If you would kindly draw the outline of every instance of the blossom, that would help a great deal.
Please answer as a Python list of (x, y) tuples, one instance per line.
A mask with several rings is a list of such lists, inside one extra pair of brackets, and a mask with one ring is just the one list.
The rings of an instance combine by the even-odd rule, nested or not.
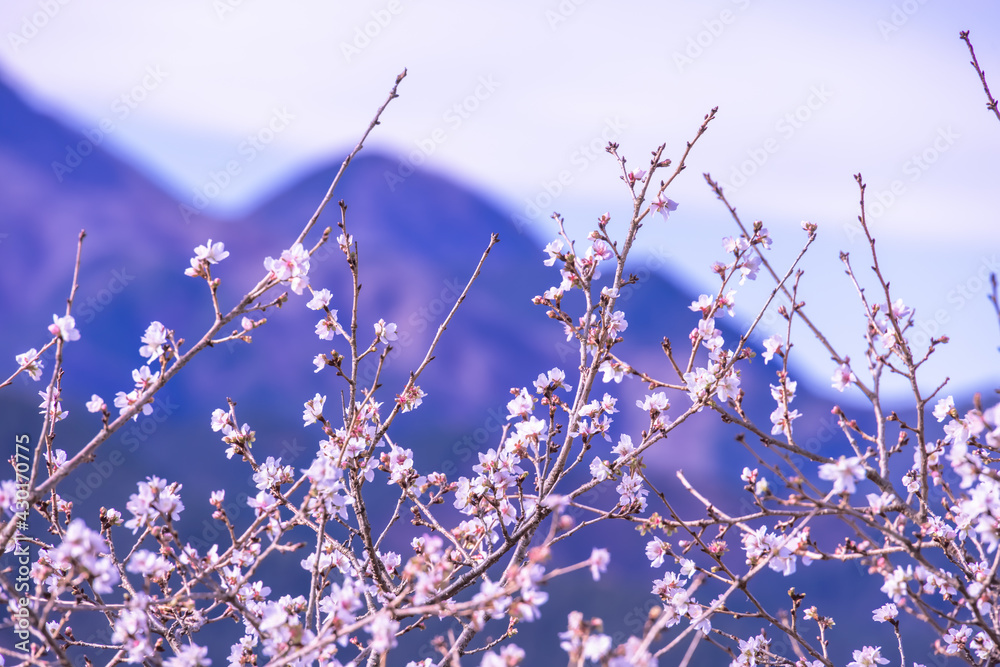
[(885, 604), (877, 609), (873, 610), (873, 620), (880, 622), (885, 622), (897, 618), (898, 614), (898, 609), (895, 604), (890, 602)]
[(563, 242), (559, 239), (555, 239), (546, 246), (543, 250), (550, 256), (543, 263), (547, 266), (553, 266), (563, 248)]
[(629, 185), (633, 185), (635, 182), (640, 181), (646, 176), (646, 170), (642, 169), (636, 169), (628, 172), (627, 176)]
[(707, 316), (715, 300), (709, 294), (702, 294), (697, 301), (693, 301), (688, 309), (696, 312), (700, 311), (705, 316)]
[(778, 435), (783, 433), (790, 434), (792, 421), (802, 416), (798, 409), (788, 411), (784, 406), (780, 405), (769, 415), (773, 425), (771, 431), (772, 435)]
[(397, 325), (393, 323), (386, 324), (384, 319), (380, 319), (374, 326), (375, 332), (379, 342), (387, 344), (398, 339), (397, 330)]
[(764, 346), (765, 350), (762, 356), (763, 356), (766, 365), (772, 358), (775, 353), (782, 354), (785, 342), (783, 338), (780, 334), (775, 334), (764, 340)]
[(314, 423), (321, 417), (326, 397), (316, 392), (314, 398), (304, 403), (304, 413), (303, 411), (304, 426)]
[(315, 367), (314, 373), (317, 373), (324, 369), (327, 365), (327, 357), (322, 353), (315, 356), (313, 360)]
[(64, 419), (68, 416), (68, 412), (62, 410), (59, 389), (50, 387), (45, 390), (37, 393), (43, 400), (38, 406), (40, 409), (39, 414), (46, 415), (56, 422)]
[(265, 269), (269, 271), (271, 277), (281, 282), (288, 282), (295, 294), (301, 294), (308, 283), (308, 273), (310, 266), (310, 256), (301, 243), (296, 243), (290, 248), (284, 251), (278, 259), (274, 259), (269, 256), (263, 262)]
[(975, 654), (978, 659), (984, 661), (990, 657), (996, 647), (992, 640), (985, 631), (979, 631), (969, 643), (969, 647)]
[(342, 327), (338, 322), (336, 309), (330, 309), (324, 319), (320, 320), (316, 325), (315, 330), (316, 335), (322, 340), (333, 340), (335, 335), (345, 333)]
[(66, 342), (80, 340), (80, 333), (75, 327), (75, 319), (70, 315), (60, 316), (53, 314), (53, 324), (47, 328), (50, 333)]
[(662, 565), (666, 556), (669, 555), (669, 545), (657, 537), (654, 536), (653, 540), (649, 541), (646, 546), (645, 551), (646, 556), (651, 562), (650, 567), (658, 567)]
[(755, 531), (749, 531), (742, 536), (743, 548), (747, 555), (748, 564), (754, 565), (763, 557), (769, 557), (768, 567), (775, 571), (782, 572), (784, 576), (789, 576), (796, 571), (797, 557), (794, 552), (803, 545), (807, 536), (803, 533), (794, 533), (788, 536), (781, 536), (772, 532), (767, 532), (767, 526), (762, 526)]
[[(127, 393), (118, 391), (113, 405), (119, 409), (119, 416), (124, 414), (143, 398), (137, 390)], [(146, 416), (152, 414), (153, 408), (150, 402), (147, 401), (142, 404), (141, 413)], [(133, 421), (138, 421), (139, 411), (132, 416)]]
[(669, 213), (677, 209), (678, 203), (668, 198), (665, 198), (662, 194), (658, 194), (657, 198), (651, 202), (651, 208), (654, 213), (660, 213), (665, 221), (669, 218)]
[(615, 463), (619, 463), (623, 461), (636, 451), (636, 448), (633, 443), (630, 435), (626, 434), (622, 434), (620, 437), (619, 442), (611, 451), (619, 456)]
[(543, 393), (547, 388), (551, 387), (554, 389), (562, 387), (567, 392), (572, 390), (572, 386), (565, 383), (566, 375), (562, 369), (555, 367), (547, 372), (539, 374), (534, 384), (535, 388), (538, 393)]
[(163, 354), (163, 346), (168, 342), (168, 333), (164, 325), (157, 321), (152, 321), (141, 338), (143, 344), (139, 351), (140, 355), (151, 360)]
[(846, 457), (841, 455), (836, 462), (822, 464), (819, 469), (819, 477), (825, 480), (834, 481), (833, 493), (845, 493), (852, 494), (855, 490), (855, 480), (865, 479), (866, 472), (859, 457)]
[(639, 512), (645, 511), (647, 503), (645, 496), (650, 492), (643, 487), (643, 479), (638, 473), (634, 473), (623, 476), (616, 490), (620, 495), (619, 506), (627, 511), (637, 510)]
[(127, 571), (149, 577), (154, 580), (165, 580), (175, 568), (173, 564), (162, 555), (142, 549), (136, 552), (126, 566)]
[(832, 382), (832, 387), (837, 389), (842, 392), (851, 383), (856, 381), (856, 377), (847, 364), (843, 362), (835, 371), (831, 378)]
[[(395, 444), (392, 444), (391, 451), (387, 454), (383, 454), (383, 461), (391, 475), (386, 484), (399, 484), (404, 483), (409, 480), (413, 469), (413, 450), (401, 448)], [(483, 455), (479, 454), (481, 460)]]
[(338, 246), (345, 255), (349, 255), (350, 245), (354, 243), (353, 235), (349, 234), (345, 236), (343, 233), (338, 236), (337, 240)]
[(86, 403), (86, 408), (89, 412), (94, 413), (101, 412), (106, 409), (106, 405), (101, 397), (96, 394), (92, 394), (91, 400)]
[(588, 561), (593, 580), (598, 581), (602, 573), (606, 572), (610, 559), (610, 555), (607, 549), (599, 548), (593, 548), (591, 555)]
[(371, 623), (365, 626), (365, 630), (371, 634), (372, 638), (370, 645), (371, 651), (375, 654), (383, 654), (393, 648), (397, 645), (396, 634), (399, 628), (399, 622), (393, 619), (387, 614), (376, 614)]
[(422, 399), (427, 395), (417, 385), (407, 387), (401, 395), (397, 395), (396, 402), (400, 405), (402, 413), (408, 412), (417, 408), (422, 404)]
[(229, 413), (221, 409), (215, 409), (212, 414), (211, 419), (211, 427), (213, 431), (217, 432), (221, 430), (225, 434), (232, 430), (232, 424)]
[(35, 348), (31, 348), (26, 352), (15, 357), (19, 367), (24, 369), (32, 380), (37, 381), (40, 379), (43, 367), (43, 362)]
[(740, 667), (755, 667), (759, 664), (758, 661), (763, 661), (770, 641), (762, 635), (758, 635), (745, 640), (740, 640), (738, 645), (740, 652), (735, 660), (730, 664)]
[[(120, 612), (115, 620), (112, 635), (112, 641), (123, 646), (127, 653), (129, 662), (140, 663), (154, 654), (148, 635), (148, 617), (144, 610), (137, 605), (137, 608), (125, 608)], [(140, 600), (145, 595), (140, 593)]]
[(311, 300), (307, 302), (306, 307), (313, 310), (321, 310), (329, 305), (332, 295), (329, 289), (324, 288), (324, 289), (317, 291), (313, 291), (313, 296)]
[(210, 264), (216, 264), (230, 255), (230, 253), (224, 249), (224, 244), (220, 242), (213, 243), (211, 239), (204, 245), (197, 246), (194, 250), (195, 254), (195, 259), (208, 262)]
[(625, 331), (628, 326), (628, 322), (626, 321), (624, 312), (620, 311), (614, 311), (611, 316), (608, 326), (608, 334), (612, 337), (617, 337), (618, 334)]
[(76, 518), (71, 521), (64, 534), (62, 543), (49, 553), (49, 558), (55, 568), (82, 575), (92, 582), (95, 591), (102, 594), (112, 593), (113, 588), (120, 580), (118, 572), (109, 556), (109, 549), (102, 534), (90, 529), (82, 519)]
[(865, 496), (873, 513), (880, 514), (887, 510), (886, 509), (892, 505), (896, 498), (891, 494), (887, 492), (880, 493), (882, 494), (870, 493)]
[(755, 280), (761, 264), (761, 257), (754, 254), (750, 254), (744, 258), (740, 264), (741, 276), (739, 284), (743, 285), (748, 277), (751, 280)]
[(933, 411), (933, 415), (939, 423), (951, 414), (955, 407), (953, 397), (949, 395), (948, 397), (938, 400)]
[(906, 306), (901, 298), (898, 298), (889, 308), (893, 315), (897, 320), (902, 321), (911, 315), (914, 311), (912, 308)]
[(621, 383), (626, 371), (630, 370), (628, 366), (614, 359), (608, 359), (603, 362), (597, 370), (605, 375), (602, 379), (604, 383), (612, 382)]
[(509, 413), (507, 420), (513, 419), (518, 416), (525, 418), (529, 417), (533, 408), (534, 400), (532, 396), (528, 393), (526, 388), (522, 388), (515, 398), (508, 402), (507, 406)]
[(732, 370), (719, 380), (716, 386), (716, 392), (719, 400), (725, 402), (731, 399), (736, 399), (738, 395), (740, 380), (736, 374), (735, 370)]
[(589, 469), (593, 479), (600, 481), (604, 481), (610, 477), (611, 473), (606, 462), (599, 457), (595, 456), (590, 465)]
[(889, 664), (889, 660), (885, 659), (880, 655), (881, 647), (864, 646), (861, 650), (853, 650), (853, 661), (848, 663), (847, 667), (872, 667), (875, 665)]
[(164, 667), (208, 667), (212, 664), (212, 660), (207, 657), (208, 653), (208, 649), (194, 644), (183, 644), (175, 656), (164, 661)]
[(898, 565), (893, 572), (885, 575), (884, 583), (880, 590), (887, 595), (892, 598), (893, 602), (898, 602), (908, 594), (908, 583), (913, 577), (913, 570), (912, 566), (908, 566), (905, 570)]
[(664, 392), (657, 392), (653, 394), (645, 396), (645, 400), (636, 400), (636, 406), (645, 411), (654, 412), (662, 412), (669, 409), (669, 402)]
[(956, 628), (954, 627), (950, 628), (943, 638), (946, 644), (944, 651), (946, 655), (957, 655), (965, 644), (972, 634), (972, 629), (965, 625)]

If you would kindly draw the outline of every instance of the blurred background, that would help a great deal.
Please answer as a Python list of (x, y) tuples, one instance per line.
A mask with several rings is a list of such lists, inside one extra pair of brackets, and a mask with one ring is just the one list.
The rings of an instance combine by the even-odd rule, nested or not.
[[(862, 360), (864, 315), (838, 256), (845, 250), (876, 302), (867, 243), (859, 230), (857, 172), (867, 181), (868, 218), (894, 295), (916, 308), (914, 342), (947, 333), (951, 340), (926, 365), (928, 387), (950, 377), (957, 404), (996, 387), (1000, 330), (988, 299), (989, 275), (1000, 267), (995, 195), (1000, 132), (958, 31), (969, 30), (987, 77), (1000, 69), (1000, 7), (994, 2), (758, 2), (747, 0), (701, 3), (506, 2), (501, 5), (456, 2), (266, 3), (249, 0), (181, 1), (156, 6), (111, 0), (95, 5), (56, 0), (6, 0), (0, 14), (0, 307), (9, 315), (0, 342), (7, 357), (44, 344), (51, 315), (64, 309), (78, 230), (88, 229), (76, 312), (82, 339), (68, 348), (62, 445), (71, 452), (99, 426), (82, 405), (96, 391), (110, 404), (115, 392), (129, 389), (143, 330), (155, 318), (193, 341), (212, 320), (206, 287), (182, 274), (195, 245), (221, 239), (233, 254), (219, 269), (223, 299), (236, 299), (261, 276), (261, 259), (287, 248), (404, 67), (409, 74), (336, 196), (347, 200), (349, 225), (361, 243), (364, 330), (382, 316), (410, 335), (389, 360), (385, 401), (391, 401), (494, 231), (502, 239), (425, 380), (425, 407), (399, 422), (398, 438), (467, 476), (476, 452), (497, 444), (510, 387), (530, 385), (539, 372), (574, 363), (560, 332), (529, 299), (559, 281), (540, 249), (554, 237), (553, 211), (582, 239), (604, 211), (622, 225), (632, 210), (628, 192), (604, 146), (614, 140), (633, 168), (643, 168), (658, 144), (676, 161), (709, 109), (719, 113), (667, 194), (680, 204), (668, 221), (651, 217), (642, 229), (633, 267), (641, 280), (620, 304), (631, 323), (623, 357), (668, 375), (658, 344), (664, 335), (682, 341), (698, 320), (686, 307), (698, 294), (718, 289), (710, 264), (724, 257), (720, 239), (738, 231), (701, 174), (719, 181), (746, 224), (761, 219), (776, 241), (771, 256), (784, 267), (804, 243), (803, 219), (820, 225), (800, 288), (809, 313), (842, 352)], [(257, 429), (260, 452), (306, 468), (321, 433), (301, 430), (301, 405), (317, 391), (336, 395), (332, 376), (312, 374), (311, 357), (330, 350), (312, 334), (315, 314), (295, 298), (254, 335), (254, 344), (210, 350), (158, 399), (155, 412), (110, 441), (96, 463), (72, 477), (65, 493), (89, 519), (102, 504), (121, 507), (148, 473), (184, 481), (190, 494), (186, 527), (203, 546), (215, 540), (206, 500), (212, 488), (257, 490), (207, 426), (210, 412), (234, 397), (239, 418)], [(541, 634), (522, 633), (556, 657), (566, 608), (583, 607), (592, 590), (614, 602), (603, 611), (617, 632), (638, 632), (650, 603), (647, 578), (628, 575), (648, 565), (640, 552), (622, 552), (605, 580), (591, 588), (556, 583)], [(737, 503), (739, 469), (751, 461), (719, 424), (695, 420), (648, 463), (664, 475), (682, 467), (704, 490)], [(801, 440), (831, 456), (845, 452), (829, 414), (830, 401), (856, 408), (860, 393), (832, 391), (830, 356), (799, 332), (791, 365), (801, 412), (823, 416), (801, 425)], [(817, 571), (809, 585), (833, 610), (857, 610), (836, 593), (871, 586), (864, 571)], [(12, 430), (36, 432), (34, 382), (18, 382), (0, 408)], [(763, 280), (740, 287), (726, 339), (735, 340), (771, 286)], [(313, 285), (331, 288), (347, 313), (346, 270), (333, 251), (314, 261)], [(744, 388), (772, 381), (774, 369), (755, 362), (742, 379)], [(772, 400), (762, 391), (747, 402), (765, 424)], [(627, 383), (616, 387), (629, 407), (645, 388)], [(643, 428), (639, 414), (622, 414), (621, 433)], [(889, 383), (886, 392), (905, 411), (906, 387)], [(755, 340), (784, 327), (771, 312)], [(609, 528), (602, 541), (624, 539), (631, 528)]]
[[(416, 167), (442, 173), (491, 197), (535, 239), (552, 236), (551, 211), (563, 213), (576, 230), (585, 231), (605, 210), (623, 216), (630, 205), (614, 164), (601, 148), (612, 138), (637, 168), (660, 142), (676, 158), (708, 109), (719, 105), (719, 117), (691, 157), (689, 171), (669, 195), (681, 204), (672, 223), (646, 229), (644, 247), (670, 256), (663, 270), (692, 289), (715, 286), (707, 268), (719, 253), (718, 237), (733, 233), (733, 225), (700, 176), (707, 171), (724, 186), (745, 219), (762, 219), (778, 240), (776, 254), (787, 258), (799, 247), (798, 225), (804, 218), (820, 224), (820, 241), (806, 265), (815, 289), (813, 315), (831, 328), (857, 326), (859, 309), (836, 255), (847, 250), (865, 267), (856, 223), (858, 191), (851, 175), (861, 172), (869, 185), (869, 215), (897, 294), (914, 307), (927, 334), (940, 324), (954, 342), (929, 367), (968, 386), (995, 376), (996, 331), (981, 278), (997, 265), (996, 211), (988, 192), (996, 185), (995, 157), (1000, 137), (958, 32), (969, 29), (988, 73), (1000, 59), (1000, 9), (995, 2), (758, 2), (743, 0), (697, 3), (508, 2), (496, 6), (459, 2), (300, 3), (294, 7), (248, 0), (182, 1), (156, 6), (111, 0), (87, 7), (67, 1), (9, 0), (0, 13), (3, 76), (23, 94), (77, 130), (101, 129), (101, 147), (123, 158), (181, 201), (205, 200), (206, 211), (224, 217), (244, 212), (354, 143), (399, 71), (410, 68), (402, 93), (369, 145), (398, 161), (397, 173)], [(241, 152), (242, 143), (268, 126), (277, 109), (288, 117), (269, 143)], [(818, 350), (801, 369), (810, 379), (825, 385), (832, 369)], [(235, 159), (241, 172), (223, 187), (211, 188), (212, 176)], [(987, 363), (962, 364), (970, 355)]]

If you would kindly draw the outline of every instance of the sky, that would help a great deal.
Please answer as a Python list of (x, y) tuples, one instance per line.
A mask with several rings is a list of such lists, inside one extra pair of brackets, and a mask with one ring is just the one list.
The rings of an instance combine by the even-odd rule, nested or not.
[[(642, 231), (639, 265), (662, 269), (697, 293), (717, 289), (710, 264), (724, 258), (720, 238), (737, 233), (727, 212), (705, 184), (703, 172), (719, 181), (745, 221), (762, 220), (775, 239), (774, 262), (784, 268), (804, 242), (803, 219), (819, 225), (819, 238), (804, 261), (803, 292), (808, 311), (844, 352), (861, 362), (864, 314), (838, 254), (848, 252), (870, 296), (875, 294), (866, 242), (857, 225), (860, 172), (867, 183), (868, 216), (894, 296), (917, 308), (916, 339), (946, 333), (953, 341), (928, 362), (928, 385), (950, 375), (960, 391), (992, 391), (1000, 374), (1000, 328), (986, 298), (989, 272), (1000, 270), (1000, 237), (996, 201), (1000, 124), (985, 108), (986, 99), (958, 31), (969, 30), (987, 76), (1000, 71), (1000, 4), (991, 0), (956, 3), (933, 0), (811, 2), (746, 0), (698, 2), (563, 0), (502, 2), (264, 2), (260, 0), (175, 0), (165, 3), (5, 0), (0, 11), (0, 73), (38, 104), (137, 166), (183, 202), (203, 195), (218, 215), (240, 215), (312, 168), (342, 156), (356, 141), (402, 69), (409, 75), (366, 148), (396, 157), (398, 176), (415, 167), (435, 170), (483, 193), (511, 215), (519, 230), (545, 242), (555, 235), (549, 215), (557, 210), (580, 238), (606, 210), (623, 225), (631, 208), (630, 197), (603, 145), (613, 139), (633, 167), (643, 167), (660, 143), (675, 161), (711, 107), (720, 111), (667, 194), (680, 205), (667, 221), (651, 219)], [(803, 379), (829, 388), (830, 358), (801, 331), (793, 337)], [(736, 313), (748, 322), (769, 285), (740, 286)], [(220, 189), (211, 185), (233, 160), (240, 172)]]

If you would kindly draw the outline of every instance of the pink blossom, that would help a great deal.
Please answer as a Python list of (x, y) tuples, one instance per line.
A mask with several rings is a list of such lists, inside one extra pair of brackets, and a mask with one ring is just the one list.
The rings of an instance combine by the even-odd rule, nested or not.
[(230, 253), (224, 249), (224, 244), (220, 242), (213, 243), (211, 239), (204, 245), (197, 246), (194, 250), (195, 254), (195, 260), (204, 261), (210, 264), (216, 264), (229, 256)]
[(766, 365), (772, 358), (775, 353), (782, 354), (785, 341), (780, 334), (775, 334), (764, 340), (764, 346), (765, 350), (762, 356), (763, 356)]
[(559, 239), (555, 239), (546, 246), (544, 250), (548, 255), (548, 259), (543, 262), (546, 266), (553, 266), (555, 262), (559, 257), (562, 252), (563, 246), (563, 242)]
[(654, 536), (653, 540), (649, 541), (646, 546), (645, 551), (646, 556), (651, 562), (651, 567), (658, 567), (662, 565), (666, 556), (669, 555), (669, 546), (659, 538)]
[(168, 333), (166, 328), (159, 321), (153, 321), (147, 328), (141, 340), (144, 344), (139, 351), (140, 355), (151, 360), (163, 354), (163, 346), (167, 344), (168, 340)]
[(48, 332), (66, 342), (80, 340), (80, 333), (75, 327), (75, 319), (70, 315), (60, 316), (53, 314), (53, 324), (48, 327)]
[(534, 401), (533, 397), (529, 394), (525, 388), (522, 388), (515, 398), (508, 402), (507, 406), (509, 413), (507, 419), (509, 420), (519, 416), (526, 419), (530, 415), (533, 408)]
[(305, 402), (303, 415), (304, 425), (307, 426), (318, 421), (322, 414), (324, 405), (327, 397), (317, 393), (313, 398)]
[(873, 611), (873, 620), (880, 622), (885, 622), (894, 619), (898, 616), (898, 609), (894, 603), (887, 603)]
[(688, 309), (696, 312), (700, 311), (705, 318), (708, 315), (714, 302), (713, 298), (707, 294), (702, 294), (697, 301), (693, 301)]
[(393, 323), (386, 324), (384, 319), (380, 319), (374, 326), (375, 331), (378, 341), (384, 344), (387, 344), (398, 339), (397, 330), (397, 325)]
[(880, 655), (881, 647), (876, 647), (866, 646), (859, 650), (853, 651), (853, 661), (848, 663), (847, 667), (873, 667), (876, 665), (888, 664), (889, 660), (884, 658)]
[(662, 194), (658, 194), (656, 199), (651, 202), (651, 208), (654, 213), (660, 213), (665, 221), (668, 219), (670, 213), (677, 209), (678, 203), (668, 198), (665, 198)]
[(833, 492), (838, 494), (843, 493), (852, 494), (856, 490), (855, 481), (864, 479), (867, 474), (859, 456), (847, 457), (841, 455), (836, 461), (822, 464), (819, 469), (819, 478), (834, 482)]
[(856, 381), (856, 377), (847, 364), (843, 362), (836, 370), (831, 379), (832, 381), (832, 387), (837, 389), (842, 392), (851, 383)]
[(309, 252), (305, 249), (301, 243), (296, 243), (290, 248), (284, 251), (277, 260), (267, 256), (264, 261), (264, 266), (271, 276), (280, 282), (288, 282), (293, 292), (297, 294), (302, 294), (304, 289), (308, 286), (308, 273), (310, 266)]
[(637, 169), (630, 171), (627, 175), (627, 180), (630, 185), (634, 185), (637, 181), (641, 181), (645, 176), (647, 172), (643, 169)]
[(31, 348), (26, 352), (22, 354), (16, 355), (15, 359), (19, 367), (24, 369), (32, 380), (36, 381), (40, 380), (43, 367), (43, 362), (35, 348)]
[(955, 409), (953, 397), (949, 396), (938, 400), (933, 411), (933, 415), (939, 423), (942, 421), (952, 413)]
[(329, 306), (332, 296), (331, 292), (325, 288), (324, 289), (312, 292), (313, 296), (311, 300), (307, 302), (306, 307), (313, 310), (321, 310)]
[(645, 400), (637, 400), (636, 404), (641, 410), (652, 412), (662, 412), (669, 409), (669, 402), (664, 392), (657, 392), (651, 395), (646, 395)]
[(603, 382), (608, 383), (612, 381), (616, 383), (621, 383), (625, 373), (630, 370), (627, 365), (621, 363), (613, 359), (606, 359), (597, 370), (603, 374)]
[(608, 550), (603, 548), (593, 548), (591, 555), (588, 561), (593, 580), (598, 581), (602, 573), (606, 572), (610, 559), (610, 555)]

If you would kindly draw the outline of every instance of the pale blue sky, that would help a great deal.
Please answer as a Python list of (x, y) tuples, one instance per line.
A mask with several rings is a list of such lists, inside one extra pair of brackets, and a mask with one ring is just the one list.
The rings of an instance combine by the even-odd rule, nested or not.
[[(269, 3), (258, 0), (183, 0), (153, 5), (126, 1), (6, 0), (0, 12), (0, 64), (6, 76), (82, 131), (111, 127), (102, 143), (141, 166), (178, 197), (189, 201), (229, 160), (238, 160), (241, 174), (212, 201), (217, 213), (242, 211), (312, 166), (340, 154), (355, 140), (403, 66), (410, 74), (369, 147), (399, 155), (404, 172), (411, 161), (451, 175), (518, 214), (532, 216), (528, 229), (543, 238), (552, 209), (564, 213), (581, 233), (604, 210), (623, 217), (630, 205), (613, 163), (596, 147), (612, 137), (638, 167), (659, 142), (676, 158), (707, 110), (718, 104), (720, 114), (669, 195), (681, 204), (668, 223), (650, 224), (643, 250), (667, 258), (671, 271), (696, 290), (713, 286), (708, 264), (723, 257), (718, 239), (735, 231), (700, 175), (707, 171), (723, 182), (746, 220), (762, 219), (775, 235), (777, 256), (791, 256), (801, 239), (800, 220), (818, 222), (821, 237), (806, 265), (805, 297), (814, 316), (833, 330), (843, 349), (860, 356), (861, 315), (836, 255), (846, 249), (863, 270), (865, 247), (854, 233), (858, 194), (852, 175), (861, 171), (869, 185), (870, 213), (895, 291), (916, 308), (926, 330), (938, 320), (954, 342), (929, 369), (968, 383), (998, 378), (1000, 333), (985, 298), (985, 275), (1000, 268), (1000, 238), (995, 201), (1000, 125), (985, 109), (985, 98), (957, 32), (969, 28), (996, 93), (1000, 94), (1000, 5), (990, 1), (810, 2), (747, 0), (618, 3), (590, 1)], [(803, 374), (827, 386), (832, 365), (802, 337)]]

